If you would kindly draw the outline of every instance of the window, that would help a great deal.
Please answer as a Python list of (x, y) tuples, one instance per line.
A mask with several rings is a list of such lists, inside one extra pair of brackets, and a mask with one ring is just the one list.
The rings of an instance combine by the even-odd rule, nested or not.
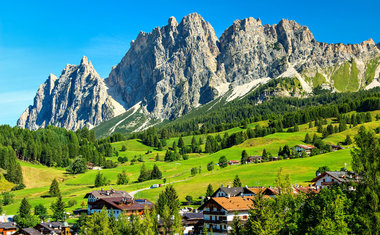
[(243, 220), (247, 220), (247, 215), (242, 216), (243, 218)]

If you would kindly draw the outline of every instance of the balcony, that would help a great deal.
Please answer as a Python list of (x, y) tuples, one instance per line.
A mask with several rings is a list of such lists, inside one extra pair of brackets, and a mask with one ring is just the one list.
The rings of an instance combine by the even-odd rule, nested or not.
[(217, 211), (203, 211), (203, 214), (214, 215), (225, 215), (225, 212)]

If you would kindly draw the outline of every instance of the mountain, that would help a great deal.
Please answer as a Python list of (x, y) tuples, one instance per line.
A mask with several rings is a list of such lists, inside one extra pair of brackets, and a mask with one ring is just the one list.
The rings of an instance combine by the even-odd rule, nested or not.
[[(51, 93), (49, 79), (38, 91), (34, 105), (28, 108), (20, 118), (18, 125), (27, 128), (43, 127), (47, 124), (56, 125), (75, 130), (85, 125), (95, 126), (103, 121), (116, 117), (100, 127), (109, 134), (118, 129), (126, 129), (130, 131), (143, 129), (167, 119), (173, 120), (188, 113), (195, 108), (222, 97), (223, 102), (229, 102), (244, 95), (272, 79), (287, 77), (298, 79), (300, 86), (296, 93), (281, 89), (281, 92), (267, 92), (266, 95), (305, 97), (312, 95), (315, 89), (327, 89), (333, 92), (355, 91), (380, 86), (378, 79), (380, 71), (380, 45), (375, 45), (372, 38), (359, 44), (330, 44), (316, 41), (310, 30), (294, 21), (285, 19), (274, 25), (263, 25), (260, 19), (249, 18), (235, 21), (218, 39), (211, 25), (195, 12), (184, 17), (179, 24), (174, 17), (170, 17), (167, 25), (153, 29), (151, 33), (140, 32), (119, 64), (113, 67), (107, 79), (101, 80), (94, 70), (94, 79), (82, 84), (82, 88), (67, 96), (67, 89), (55, 89), (55, 93)], [(68, 97), (82, 101), (85, 93), (90, 100), (95, 100), (101, 90), (103, 103), (89, 105), (73, 103)], [(62, 110), (49, 106), (53, 97), (66, 105)], [(79, 79), (77, 75), (66, 74), (73, 82)], [(45, 110), (53, 110), (52, 115)], [(63, 110), (71, 113), (63, 115)], [(257, 102), (265, 101), (260, 98)], [(82, 110), (87, 109), (88, 114)]]
[(25, 128), (34, 129), (42, 128), (48, 125), (52, 125), (69, 129), (74, 130), (84, 127), (86, 125), (95, 126), (106, 120), (125, 112), (125, 109), (109, 95), (104, 80), (99, 77), (92, 64), (85, 56), (81, 61), (80, 65), (67, 65), (58, 79), (54, 74), (50, 74), (45, 83), (40, 86), (34, 99), (34, 104), (27, 108), (18, 120), (17, 125)]

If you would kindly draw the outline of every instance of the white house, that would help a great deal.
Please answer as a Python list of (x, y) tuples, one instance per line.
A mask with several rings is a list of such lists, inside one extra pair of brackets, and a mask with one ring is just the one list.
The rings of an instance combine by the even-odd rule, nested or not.
[(358, 182), (360, 181), (360, 177), (356, 174), (354, 172), (346, 171), (327, 171), (321, 174), (320, 174), (310, 182), (314, 182), (314, 186), (315, 186), (319, 189), (323, 188), (328, 187), (334, 184), (341, 184), (347, 182)]
[(296, 150), (299, 154), (300, 156), (303, 151), (304, 151), (308, 154), (310, 155), (312, 151), (315, 147), (311, 145), (296, 145), (295, 148), (295, 152)]
[(253, 196), (255, 195), (252, 191), (247, 188), (249, 187), (230, 187), (230, 185), (226, 186), (228, 187), (223, 187), (223, 184), (220, 188), (215, 191), (211, 197), (226, 197), (245, 196)]
[(209, 232), (212, 227), (213, 234), (216, 235), (227, 234), (231, 232), (232, 228), (232, 223), (235, 216), (238, 216), (244, 224), (247, 220), (249, 215), (249, 211), (253, 204), (253, 200), (254, 196), (238, 196), (234, 197), (214, 197), (209, 200), (198, 209), (202, 210), (204, 223), (208, 229)]

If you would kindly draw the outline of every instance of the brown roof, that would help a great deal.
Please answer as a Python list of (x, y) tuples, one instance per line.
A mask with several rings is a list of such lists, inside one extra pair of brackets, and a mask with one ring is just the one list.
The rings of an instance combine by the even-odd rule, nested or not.
[(266, 188), (262, 187), (251, 187), (253, 188), (248, 188), (248, 190), (257, 195), (264, 192)]
[(91, 194), (96, 198), (98, 199), (105, 198), (119, 198), (117, 197), (133, 198), (127, 192), (119, 190), (99, 190), (97, 191), (93, 191), (89, 193), (86, 194), (84, 198), (88, 198)]
[(243, 211), (251, 209), (253, 204), (253, 200), (254, 196), (239, 196), (237, 197), (229, 197), (231, 198), (222, 197), (212, 198), (214, 201), (226, 210), (229, 211)]
[(314, 149), (315, 147), (311, 145), (296, 145), (296, 146), (306, 149)]
[(155, 206), (153, 203), (146, 199), (128, 199), (121, 197), (117, 197), (119, 198), (103, 198), (96, 201), (97, 202), (90, 203), (91, 205), (98, 206), (100, 210), (104, 205), (107, 209), (118, 209), (124, 211), (144, 210), (145, 208), (150, 209), (151, 209)]

